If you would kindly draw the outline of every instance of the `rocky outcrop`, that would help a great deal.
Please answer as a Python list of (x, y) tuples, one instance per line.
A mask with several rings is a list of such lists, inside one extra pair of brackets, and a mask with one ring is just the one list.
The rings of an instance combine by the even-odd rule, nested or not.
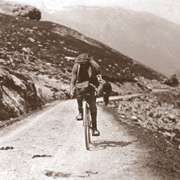
[(20, 5), (16, 5), (13, 9), (13, 14), (17, 16), (25, 17), (32, 20), (40, 20), (41, 18), (41, 14), (40, 10), (34, 7), (25, 5), (25, 6)]
[(11, 118), (14, 118), (33, 110), (37, 109), (37, 108), (41, 107), (42, 103), (41, 99), (38, 95), (35, 85), (32, 80), (29, 76), (20, 74), (16, 72), (14, 72), (2, 67), (0, 67), (0, 121), (7, 120)]
[(32, 6), (27, 5), (23, 5), (17, 4), (9, 3), (2, 1), (0, 3), (0, 12), (6, 14), (10, 15), (23, 17), (33, 20), (40, 20), (41, 18), (41, 11), (38, 9)]

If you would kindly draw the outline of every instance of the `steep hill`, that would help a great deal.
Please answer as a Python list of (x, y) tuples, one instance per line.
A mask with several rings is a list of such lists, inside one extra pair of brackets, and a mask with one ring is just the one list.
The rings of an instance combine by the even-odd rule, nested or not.
[[(39, 101), (34, 107), (36, 109), (41, 104), (47, 101), (56, 99), (57, 98), (63, 98), (67, 97), (72, 66), (76, 57), (82, 52), (86, 52), (96, 60), (101, 66), (103, 74), (106, 76), (118, 86), (121, 82), (134, 81), (135, 77), (143, 77), (147, 79), (154, 79), (158, 80), (164, 77), (162, 75), (124, 55), (101, 43), (87, 37), (67, 27), (54, 23), (43, 21), (28, 20), (22, 17), (17, 17), (1, 14), (0, 15), (0, 58), (1, 72), (5, 74), (2, 80), (2, 87), (6, 89), (7, 87), (14, 92), (18, 93), (20, 97), (18, 101), (22, 107), (22, 112), (24, 112), (26, 107), (25, 105), (30, 101), (31, 105)], [(11, 83), (5, 83), (7, 78), (5, 77), (15, 77), (14, 85), (18, 82), (20, 87), (19, 89)], [(31, 91), (32, 97), (25, 99), (26, 96), (21, 92), (25, 92), (29, 89)], [(11, 114), (10, 117), (19, 116), (17, 115), (22, 114), (20, 110), (14, 109), (13, 112), (17, 110), (18, 111), (15, 115)], [(15, 99), (14, 101), (8, 104), (14, 104), (16, 100), (17, 94), (11, 94)], [(32, 106), (26, 111), (33, 110)], [(3, 72), (8, 72), (13, 75), (9, 75)], [(31, 89), (27, 84), (32, 84)], [(24, 89), (23, 83), (26, 84)], [(12, 105), (7, 105), (8, 107)]]
[[(64, 26), (49, 22), (45, 22), (27, 21), (26, 19), (19, 17), (14, 17), (1, 14), (0, 17), (0, 34), (1, 38), (0, 42), (1, 58), (5, 60), (5, 64), (10, 66), (21, 71), (27, 70), (36, 72), (37, 73), (42, 73), (43, 69), (41, 66), (46, 66), (50, 65), (57, 70), (57, 76), (60, 72), (65, 75), (70, 73), (72, 65), (76, 56), (80, 53), (84, 52), (88, 52), (90, 56), (93, 56), (96, 61), (98, 61), (102, 68), (104, 74), (118, 81), (129, 78), (131, 80), (133, 76), (140, 75), (145, 77), (149, 79), (159, 79), (160, 77), (158, 73), (140, 64), (133, 60), (110, 48), (101, 43), (86, 37), (79, 33), (75, 31)], [(56, 73), (51, 71), (50, 74), (53, 73)], [(69, 78), (68, 74), (66, 78)]]
[(83, 33), (87, 35), (103, 42), (123, 53), (160, 72), (169, 75), (176, 72), (176, 71), (180, 71), (180, 64), (179, 60), (180, 56), (180, 45), (179, 41), (180, 33), (180, 26), (158, 17), (148, 13), (142, 12), (137, 12), (129, 10), (125, 10), (118, 7), (104, 7), (100, 8), (96, 7), (72, 7), (68, 8), (65, 8), (60, 11), (49, 14), (46, 11), (43, 15), (44, 19), (49, 19), (56, 22), (62, 23)]

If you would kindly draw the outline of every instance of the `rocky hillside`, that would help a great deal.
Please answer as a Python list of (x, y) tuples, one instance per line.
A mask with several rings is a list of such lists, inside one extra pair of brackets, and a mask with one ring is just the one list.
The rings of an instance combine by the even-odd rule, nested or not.
[[(15, 109), (10, 116), (15, 116), (24, 112), (25, 107), (24, 102), (29, 103), (25, 96), (22, 92), (26, 91), (26, 89), (30, 89), (25, 79), (31, 77), (32, 85), (32, 93), (36, 95), (35, 102), (40, 96), (44, 103), (45, 102), (59, 98), (66, 98), (68, 93), (70, 77), (71, 77), (71, 71), (74, 60), (81, 52), (86, 52), (96, 60), (101, 65), (103, 74), (108, 77), (115, 84), (113, 85), (117, 90), (120, 83), (127, 82), (135, 82), (137, 78), (142, 77), (150, 80), (154, 79), (157, 81), (163, 78), (163, 76), (149, 68), (146, 67), (130, 58), (129, 58), (105, 45), (87, 37), (86, 37), (78, 32), (64, 26), (49, 22), (42, 21), (28, 20), (26, 18), (1, 14), (0, 15), (0, 63), (3, 74), (8, 72), (7, 79), (16, 78), (17, 82), (21, 84), (20, 89), (13, 85), (16, 83), (13, 79), (11, 86), (3, 85), (4, 89), (9, 88), (14, 92), (17, 92), (20, 97), (18, 101), (21, 104), (22, 108), (14, 115)], [(37, 107), (35, 106), (26, 110), (28, 111)], [(5, 119), (9, 117), (6, 114)], [(16, 104), (15, 100), (12, 104)], [(6, 83), (3, 80), (2, 84)], [(139, 88), (138, 84), (136, 88)]]
[(46, 19), (50, 19), (56, 22), (62, 23), (83, 33), (87, 35), (103, 42), (107, 44), (121, 52), (153, 68), (154, 69), (167, 75), (171, 75), (177, 71), (180, 72), (179, 64), (180, 52), (179, 35), (180, 37), (180, 26), (157, 16), (144, 12), (138, 12), (130, 10), (126, 10), (119, 7), (68, 7), (70, 8), (65, 8), (60, 11), (49, 14), (45, 12), (43, 17)]
[(111, 103), (111, 107), (113, 107), (117, 110), (119, 118), (121, 121), (130, 125), (136, 124), (141, 126), (146, 129), (149, 129), (150, 131), (157, 132), (164, 135), (167, 139), (169, 141), (175, 143), (175, 144), (179, 149), (180, 147), (180, 94), (180, 90), (178, 89), (172, 89), (171, 92), (162, 92), (156, 92), (152, 94), (148, 94), (140, 95), (139, 97), (125, 98), (120, 101), (112, 102)]
[[(93, 56), (96, 61), (98, 61), (101, 66), (104, 73), (105, 74), (119, 81), (127, 78), (132, 79), (132, 77), (137, 75), (142, 76), (149, 79), (160, 79), (162, 76), (156, 72), (151, 69), (146, 67), (127, 57), (104, 45), (84, 36), (79, 33), (64, 26), (48, 22), (44, 22), (28, 21), (26, 19), (19, 17), (13, 17), (1, 14), (0, 17), (0, 23), (1, 27), (0, 32), (1, 39), (0, 42), (1, 58), (5, 60), (4, 64), (15, 68), (19, 67), (19, 70), (26, 69), (32, 67), (33, 70), (41, 71), (40, 65), (46, 63), (50, 63), (56, 68), (63, 73), (70, 71), (75, 57), (82, 52), (88, 52), (90, 56)], [(39, 65), (34, 67), (33, 65)]]
[(138, 139), (145, 137), (145, 142), (150, 142), (151, 146), (156, 145), (153, 152), (150, 153), (154, 155), (150, 157), (153, 167), (156, 161), (158, 165), (158, 172), (163, 171), (163, 175), (165, 171), (170, 172), (174, 175), (179, 174), (180, 164), (180, 158), (179, 154), (180, 146), (180, 104), (178, 99), (180, 98), (179, 90), (177, 91), (172, 90), (171, 93), (167, 92), (157, 92), (154, 94), (145, 94), (140, 96), (132, 97), (125, 97), (119, 101), (111, 101), (111, 104), (105, 109), (112, 112), (113, 112), (117, 118), (120, 124), (122, 124), (128, 129), (130, 129), (130, 133)]

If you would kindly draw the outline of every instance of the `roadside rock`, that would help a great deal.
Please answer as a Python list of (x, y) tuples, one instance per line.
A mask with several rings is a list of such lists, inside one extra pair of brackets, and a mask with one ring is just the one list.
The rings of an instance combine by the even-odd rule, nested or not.
[(168, 119), (174, 122), (176, 122), (176, 115), (172, 114), (169, 114), (168, 117)]
[(11, 71), (5, 68), (1, 67), (0, 68), (0, 121), (7, 120), (11, 118), (14, 118), (33, 110), (38, 108), (42, 106), (42, 101), (37, 94), (37, 91), (35, 85), (29, 76), (17, 73), (18, 72)]

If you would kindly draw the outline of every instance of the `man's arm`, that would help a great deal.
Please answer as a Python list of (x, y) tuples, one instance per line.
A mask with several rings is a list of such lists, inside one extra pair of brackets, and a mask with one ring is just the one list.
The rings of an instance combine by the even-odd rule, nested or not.
[(102, 79), (101, 69), (99, 64), (92, 58), (91, 57), (90, 63), (94, 68), (96, 70), (96, 74), (98, 81), (100, 84), (104, 84), (105, 81)]
[(70, 95), (72, 95), (73, 96), (75, 85), (77, 78), (78, 64), (74, 64), (72, 71), (72, 75), (70, 85)]
[(97, 74), (101, 74), (101, 70), (100, 66), (95, 60), (91, 58), (90, 63), (96, 70)]
[(112, 86), (110, 82), (108, 82), (109, 86), (109, 93), (113, 92), (112, 91)]

